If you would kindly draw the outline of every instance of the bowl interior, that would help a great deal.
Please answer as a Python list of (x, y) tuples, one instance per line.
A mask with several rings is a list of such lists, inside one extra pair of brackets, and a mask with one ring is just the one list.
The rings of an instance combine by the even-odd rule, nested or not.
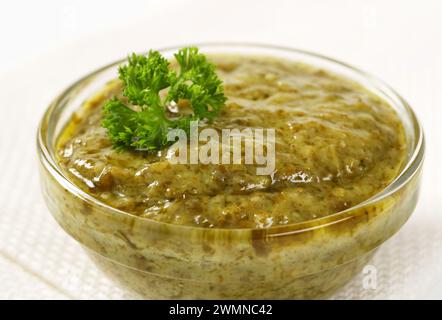
[[(421, 165), (423, 159), (424, 145), (423, 133), (420, 125), (413, 111), (404, 99), (385, 83), (370, 75), (346, 64), (320, 55), (300, 50), (273, 46), (250, 44), (219, 43), (215, 44), (195, 44), (203, 53), (255, 55), (271, 56), (304, 63), (316, 66), (353, 80), (383, 99), (393, 107), (402, 121), (405, 130), (407, 141), (407, 161), (400, 175), (386, 188), (371, 198), (351, 208), (322, 218), (315, 219), (315, 225), (321, 225), (321, 219), (328, 224), (332, 218), (335, 222), (345, 217), (345, 213), (358, 207), (380, 200), (399, 189), (411, 178)], [(117, 214), (128, 214), (117, 209), (112, 208), (87, 194), (77, 187), (65, 176), (55, 160), (55, 146), (57, 138), (72, 115), (77, 111), (81, 104), (102, 88), (108, 82), (116, 78), (118, 67), (127, 59), (122, 59), (99, 69), (80, 79), (59, 95), (48, 108), (41, 122), (38, 133), (38, 145), (42, 161), (61, 184), (70, 191), (86, 200), (104, 207), (108, 210), (112, 210)], [(159, 50), (167, 57), (172, 58), (174, 54), (181, 46)], [(307, 227), (304, 222), (291, 225), (293, 230)], [(279, 228), (277, 225), (269, 229)]]

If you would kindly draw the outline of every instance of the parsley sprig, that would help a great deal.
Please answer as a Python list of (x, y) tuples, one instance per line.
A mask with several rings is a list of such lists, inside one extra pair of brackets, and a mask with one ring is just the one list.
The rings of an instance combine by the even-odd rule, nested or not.
[[(119, 77), (123, 83), (123, 93), (130, 105), (115, 97), (105, 102), (103, 110), (104, 116), (102, 124), (116, 149), (158, 150), (169, 144), (167, 140), (167, 134), (171, 129), (180, 128), (188, 132), (190, 121), (206, 119), (211, 121), (218, 115), (226, 100), (223, 89), (222, 82), (216, 74), (214, 65), (209, 62), (203, 54), (199, 53), (198, 48), (192, 47), (180, 49), (174, 56), (179, 66), (178, 73), (169, 67), (169, 61), (157, 51), (150, 50), (147, 56), (132, 54), (128, 60), (128, 64), (119, 68)], [(176, 117), (167, 117), (166, 107), (184, 101), (191, 109), (192, 113)], [(167, 88), (167, 94), (164, 98), (159, 94)]]

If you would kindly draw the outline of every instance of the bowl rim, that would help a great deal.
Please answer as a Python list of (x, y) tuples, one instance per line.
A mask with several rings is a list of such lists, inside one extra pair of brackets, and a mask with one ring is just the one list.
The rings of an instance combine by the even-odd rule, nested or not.
[(402, 170), (390, 184), (374, 195), (366, 200), (346, 209), (321, 217), (285, 225), (277, 225), (266, 228), (207, 228), (162, 222), (147, 218), (138, 216), (111, 206), (103, 202), (84, 191), (66, 177), (50, 151), (46, 142), (47, 126), (54, 111), (67, 95), (84, 82), (98, 75), (104, 71), (127, 61), (127, 57), (115, 61), (105, 65), (83, 76), (66, 88), (49, 104), (40, 121), (37, 131), (37, 150), (39, 159), (42, 165), (47, 169), (57, 182), (81, 199), (105, 210), (116, 214), (162, 226), (166, 225), (170, 228), (200, 230), (207, 232), (213, 231), (234, 232), (257, 231), (260, 235), (263, 231), (269, 236), (282, 236), (294, 233), (298, 233), (343, 222), (353, 217), (352, 213), (365, 206), (374, 204), (386, 198), (400, 189), (413, 178), (422, 166), (424, 158), (425, 142), (423, 129), (415, 113), (406, 100), (389, 85), (375, 76), (351, 65), (318, 53), (286, 46), (249, 42), (200, 42), (174, 46), (162, 47), (156, 50), (166, 52), (188, 46), (194, 46), (205, 48), (228, 47), (283, 51), (283, 52), (303, 55), (322, 60), (342, 67), (362, 77), (379, 89), (385, 90), (397, 99), (405, 110), (412, 123), (416, 142), (414, 148), (410, 153), (408, 161)]

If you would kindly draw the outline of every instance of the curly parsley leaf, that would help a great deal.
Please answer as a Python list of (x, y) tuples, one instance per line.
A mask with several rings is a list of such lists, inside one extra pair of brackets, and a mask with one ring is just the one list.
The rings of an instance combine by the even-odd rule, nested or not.
[[(150, 51), (147, 56), (132, 54), (128, 60), (128, 64), (119, 68), (119, 77), (123, 83), (123, 93), (130, 105), (115, 97), (107, 101), (104, 105), (103, 112), (104, 118), (102, 124), (116, 149), (120, 150), (130, 148), (138, 150), (157, 150), (167, 145), (167, 134), (170, 129), (179, 128), (188, 131), (191, 120), (213, 120), (219, 113), (226, 101), (221, 80), (217, 76), (214, 65), (207, 61), (206, 57), (199, 52), (196, 47), (180, 49), (175, 55), (180, 70), (176, 72), (169, 68), (169, 62), (157, 51)], [(185, 100), (193, 113), (179, 117), (168, 118), (166, 114), (166, 106)], [(167, 94), (165, 98), (161, 98), (160, 91), (167, 89)]]

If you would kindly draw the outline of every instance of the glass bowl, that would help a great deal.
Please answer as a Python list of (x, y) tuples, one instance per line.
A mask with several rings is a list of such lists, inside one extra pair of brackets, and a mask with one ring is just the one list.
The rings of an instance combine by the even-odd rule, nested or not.
[[(405, 128), (407, 140), (407, 162), (400, 175), (386, 188), (373, 197), (349, 209), (321, 218), (299, 223), (262, 229), (211, 229), (162, 223), (132, 215), (104, 204), (83, 191), (71, 182), (63, 173), (55, 159), (54, 149), (57, 137), (74, 112), (91, 96), (117, 75), (117, 67), (126, 60), (117, 61), (94, 72), (77, 81), (58, 96), (47, 109), (39, 126), (37, 139), (42, 190), (49, 210), (62, 228), (82, 245), (93, 260), (104, 272), (121, 284), (144, 298), (159, 299), (269, 299), (324, 298), (345, 284), (365, 266), (377, 248), (400, 229), (414, 210), (417, 201), (424, 150), (423, 132), (410, 106), (387, 85), (371, 76), (341, 62), (315, 54), (299, 50), (273, 46), (246, 44), (197, 44), (201, 51), (207, 53), (234, 53), (273, 56), (314, 65), (354, 80), (385, 100), (396, 110)], [(160, 50), (165, 56), (170, 57), (179, 47)]]

